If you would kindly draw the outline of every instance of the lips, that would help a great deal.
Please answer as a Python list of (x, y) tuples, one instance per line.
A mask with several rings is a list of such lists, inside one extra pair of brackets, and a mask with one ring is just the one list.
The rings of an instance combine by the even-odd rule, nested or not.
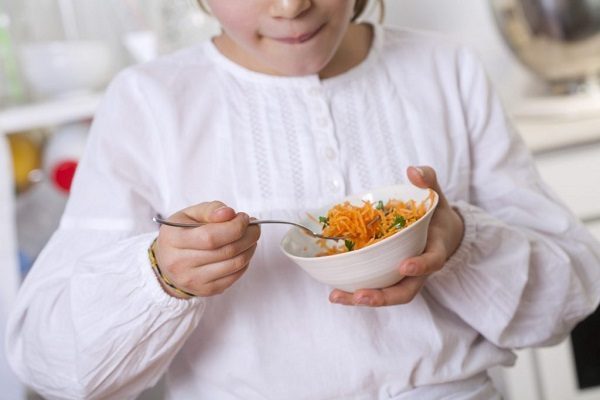
[(324, 28), (324, 24), (320, 26), (320, 27), (313, 31), (302, 34), (297, 36), (283, 37), (274, 37), (273, 39), (276, 41), (287, 44), (301, 44), (307, 42), (313, 38)]

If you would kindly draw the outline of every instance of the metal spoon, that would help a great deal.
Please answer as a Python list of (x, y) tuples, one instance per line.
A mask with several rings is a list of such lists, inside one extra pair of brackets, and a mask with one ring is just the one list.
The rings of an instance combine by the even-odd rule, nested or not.
[[(312, 236), (320, 239), (335, 240), (346, 240), (346, 237), (333, 237), (325, 236), (319, 233), (313, 231), (309, 228), (300, 224), (288, 221), (278, 220), (253, 220), (249, 222), (250, 225), (269, 224), (283, 224), (292, 225), (301, 229), (307, 233)], [(194, 228), (206, 225), (206, 223), (182, 223), (169, 221), (165, 219), (159, 214), (155, 215), (152, 220), (157, 223), (162, 225), (166, 225), (175, 227), (188, 228)]]

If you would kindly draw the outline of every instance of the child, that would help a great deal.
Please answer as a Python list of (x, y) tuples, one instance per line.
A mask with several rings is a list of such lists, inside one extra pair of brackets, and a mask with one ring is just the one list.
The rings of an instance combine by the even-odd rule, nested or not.
[[(364, 7), (364, 0), (207, 0), (211, 11), (222, 25), (223, 33), (204, 44), (123, 72), (112, 83), (97, 114), (86, 153), (61, 224), (24, 283), (8, 329), (8, 351), (13, 368), (24, 381), (48, 398), (131, 399), (166, 375), (168, 397), (175, 399), (435, 399), (446, 396), (458, 399), (499, 399), (485, 370), (515, 362), (514, 348), (553, 344), (565, 338), (572, 327), (597, 307), (600, 300), (600, 249), (591, 236), (542, 183), (523, 144), (509, 124), (478, 62), (469, 51), (427, 35), (351, 22)], [(249, 217), (295, 219), (306, 211), (373, 187), (407, 181), (436, 190), (442, 199), (432, 221), (426, 250), (421, 256), (397, 262), (401, 273), (410, 276), (391, 288), (343, 293), (312, 280), (283, 256), (277, 245), (288, 227), (270, 226), (261, 229), (248, 225)], [(175, 221), (209, 222), (193, 230), (154, 225), (151, 219), (157, 212)], [(149, 246), (157, 267), (149, 259)]]

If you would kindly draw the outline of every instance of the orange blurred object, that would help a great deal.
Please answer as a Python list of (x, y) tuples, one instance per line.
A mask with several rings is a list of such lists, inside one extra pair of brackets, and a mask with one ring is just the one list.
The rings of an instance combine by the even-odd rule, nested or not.
[(13, 172), (16, 189), (18, 193), (25, 191), (32, 183), (30, 177), (32, 172), (41, 169), (41, 147), (39, 141), (34, 138), (30, 135), (26, 133), (17, 133), (8, 135), (13, 163)]

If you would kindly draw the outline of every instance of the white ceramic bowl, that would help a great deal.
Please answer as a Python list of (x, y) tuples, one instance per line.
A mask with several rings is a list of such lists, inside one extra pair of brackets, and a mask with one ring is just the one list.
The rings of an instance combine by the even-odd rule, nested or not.
[[(432, 200), (426, 202), (428, 210), (424, 216), (415, 223), (391, 236), (374, 244), (354, 251), (328, 256), (316, 256), (324, 250), (318, 245), (317, 240), (307, 235), (297, 228), (290, 229), (281, 241), (281, 249), (287, 256), (311, 276), (318, 281), (339, 289), (350, 292), (365, 288), (383, 288), (395, 284), (404, 277), (398, 271), (401, 261), (422, 253), (425, 247), (429, 223), (438, 202), (438, 197), (435, 191)], [(360, 206), (363, 200), (374, 202), (395, 199), (406, 201), (413, 199), (418, 202), (428, 199), (429, 191), (409, 185), (397, 185), (379, 188), (368, 192), (345, 198), (336, 203), (347, 201)], [(307, 217), (301, 223), (320, 233), (322, 227), (319, 223)], [(324, 216), (333, 204), (310, 213), (315, 217)]]

